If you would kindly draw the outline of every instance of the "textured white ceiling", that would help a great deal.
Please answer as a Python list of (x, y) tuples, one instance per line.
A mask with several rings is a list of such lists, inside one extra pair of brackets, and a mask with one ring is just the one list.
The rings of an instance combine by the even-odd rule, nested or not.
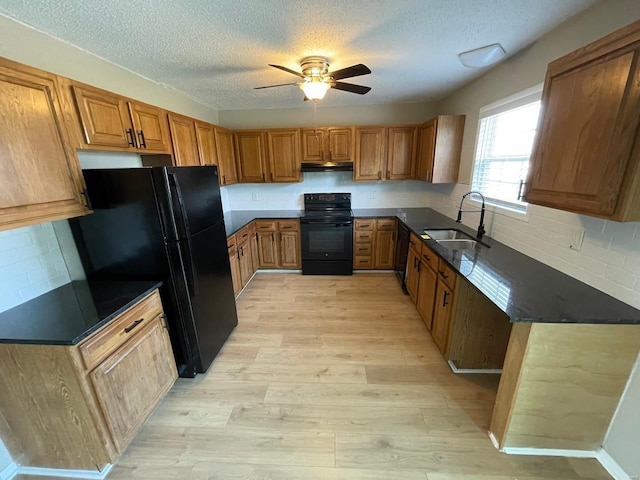
[(322, 103), (330, 105), (349, 105), (428, 101), (438, 100), (483, 72), (461, 66), (457, 58), (458, 53), (494, 43), (501, 43), (509, 56), (514, 54), (569, 17), (589, 7), (597, 0), (172, 0), (0, 0), (0, 12), (127, 68), (159, 83), (168, 85), (215, 109), (222, 110), (302, 107), (302, 92), (294, 86), (257, 90), (252, 87), (297, 81), (294, 76), (267, 66), (271, 62), (299, 71), (299, 59), (311, 55), (328, 56), (332, 70), (364, 62), (373, 74), (344, 81), (371, 86), (372, 91), (363, 96), (331, 89)]

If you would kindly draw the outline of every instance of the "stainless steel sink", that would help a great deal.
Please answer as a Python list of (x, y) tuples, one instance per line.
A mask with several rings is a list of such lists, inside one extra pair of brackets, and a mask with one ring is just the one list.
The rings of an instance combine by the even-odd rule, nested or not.
[(426, 230), (423, 232), (445, 248), (452, 250), (469, 250), (478, 248), (481, 246), (489, 247), (488, 245), (459, 230), (453, 229), (438, 229)]
[(475, 240), (471, 239), (445, 239), (436, 241), (444, 247), (450, 250), (469, 250), (479, 248), (480, 243)]
[(470, 236), (463, 232), (459, 230), (451, 229), (444, 229), (440, 230), (424, 230), (424, 233), (430, 236), (434, 240), (439, 242), (442, 241), (459, 240), (457, 239), (474, 240)]

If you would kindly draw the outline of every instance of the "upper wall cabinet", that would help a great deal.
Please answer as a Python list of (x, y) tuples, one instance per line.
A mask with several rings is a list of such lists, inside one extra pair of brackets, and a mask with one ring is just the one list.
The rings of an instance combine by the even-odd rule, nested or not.
[(201, 165), (218, 165), (218, 161), (215, 140), (215, 131), (213, 125), (197, 121), (195, 123), (199, 157)]
[(388, 132), (388, 147), (386, 177), (387, 180), (401, 180), (412, 179), (414, 175), (417, 141), (417, 130), (415, 126), (406, 126), (402, 127), (389, 127)]
[(238, 178), (237, 174), (234, 150), (234, 142), (233, 133), (229, 130), (216, 126), (214, 130), (215, 134), (215, 142), (219, 171), (220, 185), (224, 186), (238, 183)]
[(548, 67), (542, 97), (542, 110), (525, 190), (526, 202), (619, 221), (640, 221), (640, 21), (628, 26), (552, 62)]
[(266, 140), (264, 131), (258, 130), (234, 131), (234, 144), (237, 163), (238, 181), (242, 183), (263, 183), (267, 181), (267, 169), (266, 150), (265, 146)]
[(235, 149), (239, 182), (246, 183), (289, 182), (299, 182), (301, 178), (300, 169), (300, 129), (274, 129), (272, 130), (242, 130), (234, 132)]
[(415, 179), (433, 183), (453, 183), (457, 182), (465, 120), (465, 115), (441, 115), (423, 124), (419, 129), (417, 163), (415, 171)]
[(112, 149), (139, 150), (157, 153), (170, 153), (171, 147), (168, 130), (166, 115), (162, 109), (130, 100), (109, 92), (73, 82), (71, 88), (83, 134), (83, 143), (82, 148), (99, 149)]
[(386, 127), (380, 126), (356, 127), (355, 144), (354, 181), (399, 180), (412, 179), (415, 166), (417, 139), (417, 130), (415, 126)]
[(354, 129), (351, 127), (333, 127), (329, 128), (302, 129), (302, 161), (307, 162), (344, 162), (353, 161), (353, 139)]
[(176, 166), (196, 166), (201, 164), (199, 156), (198, 144), (196, 130), (196, 124), (194, 119), (171, 113), (168, 116), (171, 134), (171, 138)]
[(60, 100), (61, 96), (57, 78), (53, 75), (0, 58), (0, 176), (2, 183), (0, 190), (0, 230), (4, 230), (49, 221), (83, 215), (89, 212), (83, 197), (84, 184), (75, 153), (72, 147), (63, 117)]
[(275, 129), (266, 131), (267, 141), (267, 152), (269, 171), (269, 180), (272, 182), (301, 182), (300, 163), (300, 153), (301, 149), (300, 140), (300, 129)]

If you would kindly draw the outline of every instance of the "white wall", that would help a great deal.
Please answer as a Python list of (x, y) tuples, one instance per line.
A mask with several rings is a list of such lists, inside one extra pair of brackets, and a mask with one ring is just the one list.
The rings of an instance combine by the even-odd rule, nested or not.
[(427, 203), (427, 188), (425, 183), (416, 181), (372, 182), (352, 182), (352, 172), (314, 172), (303, 174), (303, 182), (292, 184), (238, 184), (223, 188), (226, 193), (226, 198), (225, 210), (259, 210), (282, 209), (303, 209), (303, 193), (332, 192), (352, 192), (352, 208), (409, 207), (424, 207)]
[(182, 93), (147, 79), (124, 68), (116, 65), (78, 48), (15, 21), (0, 14), (0, 56), (73, 79), (176, 112), (213, 123), (218, 123), (218, 112), (190, 99)]
[[(488, 235), (516, 249), (605, 292), (635, 307), (640, 309), (640, 223), (617, 223), (531, 205), (527, 218), (489, 214), (487, 220)], [(457, 186), (431, 187), (428, 195), (430, 206), (449, 216), (455, 215), (462, 194), (469, 190), (480, 107), (540, 83), (544, 80), (546, 65), (556, 58), (640, 18), (640, 2), (633, 0), (608, 0), (600, 3), (552, 31), (527, 49), (442, 101), (438, 109), (455, 111), (467, 115), (459, 182)], [(621, 401), (618, 414), (612, 423), (609, 436), (604, 443), (605, 450), (631, 475), (640, 475), (640, 416), (637, 409), (640, 404), (640, 375), (636, 374), (631, 380), (626, 394)], [(568, 248), (571, 232), (584, 227), (585, 235), (582, 250), (578, 252)], [(479, 218), (476, 214), (466, 214), (464, 223), (475, 227)]]
[(11, 464), (13, 460), (12, 459), (8, 451), (1, 440), (0, 441), (0, 473)]

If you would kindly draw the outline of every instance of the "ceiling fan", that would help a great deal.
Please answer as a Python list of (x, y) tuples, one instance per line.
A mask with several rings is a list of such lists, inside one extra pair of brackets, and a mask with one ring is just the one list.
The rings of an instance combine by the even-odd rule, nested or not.
[(301, 73), (295, 71), (283, 66), (271, 64), (269, 66), (279, 69), (297, 76), (302, 79), (300, 82), (272, 85), (261, 87), (255, 87), (255, 89), (263, 89), (282, 86), (296, 85), (304, 91), (305, 95), (304, 100), (309, 100), (317, 102), (324, 97), (328, 89), (332, 88), (358, 94), (363, 95), (370, 91), (370, 87), (363, 86), (339, 81), (343, 79), (370, 74), (371, 70), (363, 64), (359, 64), (344, 68), (333, 72), (329, 72), (329, 64), (327, 58), (316, 56), (306, 57), (301, 60)]

